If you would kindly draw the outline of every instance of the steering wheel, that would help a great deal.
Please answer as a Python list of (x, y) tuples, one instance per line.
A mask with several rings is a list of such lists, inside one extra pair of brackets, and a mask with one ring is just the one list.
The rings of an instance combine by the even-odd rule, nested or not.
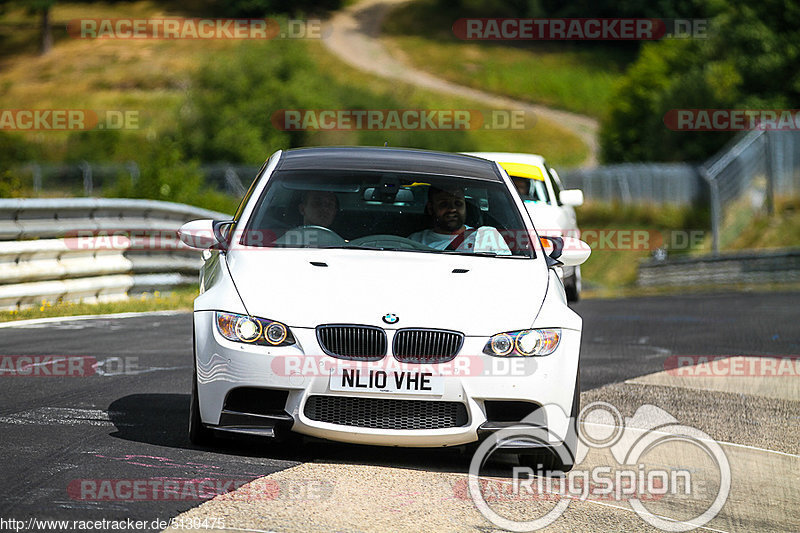
[(277, 241), (281, 244), (288, 244), (319, 247), (326, 246), (340, 246), (345, 244), (345, 240), (331, 229), (322, 226), (314, 225), (302, 225), (289, 230)]
[(330, 229), (326, 227), (317, 225), (303, 225), (295, 228), (291, 231), (303, 231), (310, 230), (321, 231), (329, 234), (338, 238), (341, 238), (337, 233)]
[(375, 235), (370, 235), (351, 240), (348, 244), (352, 246), (379, 247), (386, 247), (402, 249), (425, 250), (431, 250), (429, 246), (423, 244), (407, 238), (388, 234), (379, 234)]

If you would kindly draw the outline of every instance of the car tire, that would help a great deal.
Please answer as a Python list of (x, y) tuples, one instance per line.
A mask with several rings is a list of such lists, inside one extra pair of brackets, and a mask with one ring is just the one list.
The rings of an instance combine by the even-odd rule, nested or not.
[(564, 279), (564, 286), (567, 299), (568, 302), (578, 302), (580, 299), (580, 294), (582, 286), (580, 266), (575, 266), (573, 275), (572, 275)]
[(195, 352), (195, 341), (193, 335), (193, 371), (191, 397), (189, 413), (188, 432), (189, 439), (192, 444), (200, 446), (208, 446), (214, 442), (214, 436), (213, 431), (207, 428), (202, 422), (199, 405), (199, 398), (197, 384), (196, 353)]
[[(573, 468), (578, 442), (578, 418), (580, 411), (580, 367), (578, 367), (575, 387), (573, 396), (569, 427), (563, 443), (557, 447), (532, 454), (519, 454), (518, 459), (521, 466), (529, 467), (536, 471), (568, 472)], [(561, 457), (568, 457), (566, 461)]]

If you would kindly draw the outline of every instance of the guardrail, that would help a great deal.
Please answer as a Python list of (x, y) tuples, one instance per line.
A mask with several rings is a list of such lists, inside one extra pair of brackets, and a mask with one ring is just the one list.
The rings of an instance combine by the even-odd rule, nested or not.
[(719, 256), (708, 256), (672, 259), (666, 261), (646, 260), (639, 265), (637, 284), (644, 287), (665, 287), (711, 285), (722, 285), (800, 282), (800, 249), (781, 249), (783, 250), (733, 253), (723, 254)]
[(14, 309), (48, 300), (87, 301), (107, 301), (126, 298), (129, 293), (166, 288), (195, 282), (202, 260), (199, 252), (184, 245), (177, 238), (177, 229), (186, 221), (202, 218), (226, 219), (229, 215), (181, 204), (149, 200), (72, 198), (68, 199), (0, 199), (0, 309)]

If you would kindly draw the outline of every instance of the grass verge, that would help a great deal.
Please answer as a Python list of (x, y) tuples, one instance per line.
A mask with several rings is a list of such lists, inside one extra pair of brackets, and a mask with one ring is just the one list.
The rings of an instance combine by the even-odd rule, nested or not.
[(421, 0), (397, 7), (386, 19), (384, 26), (385, 41), (393, 52), (400, 55), (422, 70), (460, 84), (530, 102), (537, 103), (599, 118), (606, 112), (616, 83), (621, 78), (628, 63), (635, 59), (635, 51), (627, 48), (613, 48), (606, 44), (529, 42), (525, 43), (470, 42), (457, 39), (450, 28), (459, 15), (442, 10), (443, 3), (435, 0)]
[[(494, 130), (484, 129), (466, 130), (463, 141), (455, 149), (462, 151), (501, 151), (546, 153), (550, 162), (556, 166), (573, 167), (583, 162), (588, 154), (588, 149), (580, 139), (568, 130), (555, 123), (539, 118), (534, 127), (520, 130)], [(371, 91), (381, 96), (403, 102), (411, 108), (424, 109), (470, 109), (481, 108), (474, 101), (446, 96), (411, 85), (374, 77), (341, 62), (323, 47), (321, 43), (311, 42), (309, 48), (320, 70), (333, 77), (338, 83), (370, 88)], [(453, 136), (459, 132), (439, 131), (428, 135)], [(396, 134), (387, 131), (385, 137), (391, 147)], [(335, 144), (335, 139), (331, 139), (330, 135), (318, 137), (320, 141)], [(417, 145), (418, 148), (427, 148), (423, 145)]]
[(578, 222), (585, 238), (592, 248), (592, 254), (581, 268), (587, 298), (593, 295), (610, 296), (624, 290), (633, 290), (636, 281), (639, 262), (650, 257), (654, 250), (663, 246), (670, 255), (693, 253), (701, 242), (690, 240), (689, 235), (705, 235), (710, 224), (707, 212), (703, 210), (670, 206), (632, 205), (588, 203), (577, 209)]
[(126, 300), (112, 302), (96, 303), (50, 302), (43, 300), (38, 306), (22, 310), (0, 311), (0, 322), (5, 322), (30, 319), (93, 314), (109, 314), (166, 310), (192, 310), (193, 302), (198, 293), (198, 286), (190, 286), (177, 288), (164, 292), (157, 291), (134, 296)]

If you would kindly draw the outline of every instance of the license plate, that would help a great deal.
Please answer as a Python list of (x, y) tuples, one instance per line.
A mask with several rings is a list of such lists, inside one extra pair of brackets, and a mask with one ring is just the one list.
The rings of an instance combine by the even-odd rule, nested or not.
[(436, 376), (428, 372), (349, 369), (344, 368), (330, 374), (329, 388), (334, 391), (360, 391), (428, 395), (442, 395), (444, 391), (444, 381), (443, 376)]

